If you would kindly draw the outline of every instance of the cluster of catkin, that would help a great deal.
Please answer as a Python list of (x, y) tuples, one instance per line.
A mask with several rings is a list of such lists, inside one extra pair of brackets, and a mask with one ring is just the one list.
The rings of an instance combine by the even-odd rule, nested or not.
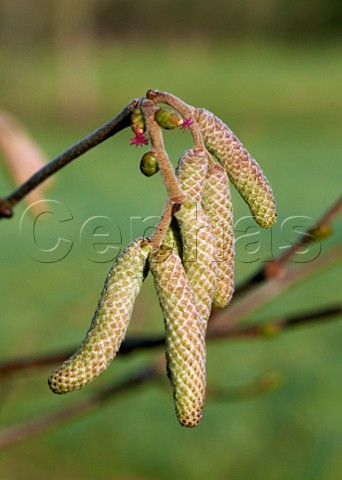
[[(201, 421), (205, 398), (206, 378), (205, 368), (206, 358), (205, 334), (212, 307), (226, 307), (232, 298), (234, 287), (234, 244), (232, 207), (228, 177), (247, 203), (254, 218), (260, 226), (268, 228), (275, 222), (276, 214), (272, 191), (259, 166), (228, 127), (223, 122), (208, 111), (191, 107), (191, 117), (185, 118), (175, 111), (156, 109), (155, 118), (155, 127), (171, 128), (188, 125), (203, 142), (184, 152), (178, 163), (175, 176), (185, 199), (172, 213), (160, 244), (156, 246), (151, 238), (137, 238), (117, 258), (107, 277), (97, 308), (86, 336), (78, 350), (49, 376), (49, 386), (54, 393), (64, 393), (81, 388), (105, 370), (118, 351), (126, 333), (136, 299), (148, 272), (152, 273), (155, 286), (163, 313), (166, 336), (166, 349), (167, 371), (172, 387), (177, 418), (183, 426), (195, 427)], [(136, 136), (134, 141), (146, 144), (144, 110), (139, 108), (132, 113), (132, 128)], [(158, 172), (158, 151), (152, 151), (144, 155), (140, 167), (141, 171), (148, 176)]]

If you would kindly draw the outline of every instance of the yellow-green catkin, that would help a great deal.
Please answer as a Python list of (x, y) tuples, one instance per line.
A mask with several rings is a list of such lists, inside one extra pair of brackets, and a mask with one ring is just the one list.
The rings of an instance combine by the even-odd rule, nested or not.
[(153, 274), (155, 286), (163, 313), (166, 335), (166, 355), (168, 376), (172, 385), (174, 401), (177, 418), (181, 425), (188, 427), (194, 427), (201, 421), (205, 399), (206, 374), (205, 370), (206, 350), (201, 321), (196, 299), (179, 255), (173, 245), (173, 233), (169, 231), (166, 237), (166, 241), (158, 251), (150, 255), (149, 262), (150, 270)]
[(270, 228), (276, 221), (276, 208), (273, 193), (271, 188), (259, 165), (229, 128), (218, 118), (213, 114), (204, 109), (194, 109), (194, 117), (197, 122), (202, 134), (206, 147), (210, 153), (212, 153), (226, 170), (230, 179), (248, 205), (254, 218), (259, 225), (264, 228)]
[(186, 196), (186, 200), (179, 211), (175, 215), (179, 225), (182, 240), (183, 252), (182, 256), (184, 267), (189, 279), (190, 284), (193, 288), (200, 312), (204, 331), (206, 330), (207, 322), (211, 312), (212, 303), (216, 279), (217, 265), (215, 261), (215, 241), (211, 229), (210, 222), (201, 205), (201, 198), (208, 168), (207, 155), (204, 150), (187, 150), (180, 159), (176, 172), (179, 183)]
[(48, 381), (50, 389), (54, 392), (60, 394), (69, 392), (81, 388), (93, 380), (105, 370), (118, 351), (123, 340), (131, 317), (135, 301), (140, 291), (145, 276), (147, 259), (152, 247), (147, 241), (140, 238), (130, 244), (119, 256), (116, 260), (107, 277), (97, 308), (86, 336), (78, 350), (58, 368), (51, 374)]
[(202, 206), (210, 221), (212, 231), (215, 241), (215, 247), (217, 267), (216, 284), (213, 299), (213, 305), (222, 308), (229, 304), (233, 295), (234, 289), (234, 240), (232, 204), (228, 178), (224, 168), (218, 164), (209, 168), (208, 171), (202, 194)]

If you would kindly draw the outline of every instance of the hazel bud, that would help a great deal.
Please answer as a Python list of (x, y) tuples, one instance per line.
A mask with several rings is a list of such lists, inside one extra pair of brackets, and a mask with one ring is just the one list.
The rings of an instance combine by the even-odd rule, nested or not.
[(131, 118), (131, 127), (134, 133), (141, 134), (145, 132), (145, 123), (142, 111), (140, 108), (136, 108), (132, 111)]
[(148, 177), (152, 176), (159, 171), (159, 168), (158, 163), (156, 157), (150, 152), (146, 152), (143, 156), (140, 163), (140, 170), (144, 175)]
[(155, 115), (155, 119), (159, 126), (160, 126), (165, 129), (172, 129), (176, 128), (182, 124), (182, 120), (181, 116), (177, 113), (173, 111), (169, 111), (164, 109), (160, 109), (156, 111)]

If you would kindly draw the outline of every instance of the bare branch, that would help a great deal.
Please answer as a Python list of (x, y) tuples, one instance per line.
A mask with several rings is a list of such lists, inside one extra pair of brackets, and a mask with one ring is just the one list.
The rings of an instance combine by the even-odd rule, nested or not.
[[(259, 322), (258, 325), (236, 327), (221, 337), (224, 338), (253, 338), (257, 339), (261, 337), (271, 337), (285, 330), (288, 331), (293, 327), (301, 326), (318, 322), (324, 320), (335, 320), (342, 316), (342, 304), (338, 304), (323, 308), (302, 313), (298, 313), (291, 316), (283, 317)], [(209, 340), (210, 338), (210, 328), (209, 330)], [(217, 336), (212, 337), (217, 339)]]
[(139, 370), (124, 380), (120, 383), (101, 390), (90, 397), (71, 406), (65, 408), (58, 411), (43, 415), (36, 418), (8, 428), (3, 429), (0, 433), (0, 447), (8, 446), (25, 440), (26, 439), (44, 432), (70, 419), (94, 410), (99, 407), (105, 402), (126, 392), (132, 389), (146, 384), (156, 378), (160, 373), (161, 367), (160, 362)]
[(160, 172), (167, 191), (169, 201), (173, 203), (180, 203), (184, 200), (185, 196), (180, 188), (172, 166), (170, 162), (164, 146), (163, 137), (159, 126), (154, 118), (156, 108), (152, 101), (146, 99), (142, 101), (141, 105), (145, 118), (146, 128), (150, 135), (153, 149), (157, 159)]
[(208, 400), (211, 400), (223, 402), (233, 402), (252, 399), (256, 396), (262, 395), (278, 389), (281, 385), (281, 376), (275, 372), (268, 372), (251, 382), (245, 385), (226, 388), (217, 388), (209, 387), (207, 393)]
[(232, 302), (228, 308), (220, 310), (216, 309), (211, 316), (210, 327), (210, 336), (225, 336), (235, 325), (269, 301), (297, 283), (312, 275), (317, 273), (323, 269), (329, 267), (336, 262), (340, 261), (342, 257), (342, 246), (340, 245), (333, 248), (326, 253), (312, 262), (299, 265), (295, 267), (285, 269), (282, 276), (278, 278), (271, 278), (262, 283), (247, 296), (242, 297)]
[[(4, 362), (0, 364), (0, 378), (4, 378), (20, 371), (48, 367), (62, 363), (70, 357), (77, 347), (75, 347), (69, 351), (57, 351), (59, 352), (38, 356), (32, 356), (17, 358)], [(131, 337), (126, 339), (122, 344), (118, 354), (122, 355), (129, 354), (141, 349), (152, 349), (164, 345), (165, 341), (164, 336), (158, 336), (146, 338), (147, 337)]]
[(111, 120), (81, 140), (51, 161), (10, 194), (0, 200), (0, 217), (11, 217), (13, 213), (13, 207), (40, 184), (65, 166), (91, 149), (130, 125), (130, 114), (137, 104), (137, 100), (133, 100), (116, 116)]
[(329, 230), (332, 223), (335, 219), (342, 211), (342, 196), (332, 205), (331, 205), (318, 221), (318, 227), (314, 229), (309, 229), (297, 240), (296, 244), (273, 262), (268, 262), (251, 277), (248, 280), (237, 287), (234, 294), (234, 300), (241, 295), (246, 293), (251, 289), (265, 280), (269, 277), (276, 276), (281, 272), (283, 267), (302, 247), (310, 242), (315, 241), (315, 237), (314, 232), (324, 231)]

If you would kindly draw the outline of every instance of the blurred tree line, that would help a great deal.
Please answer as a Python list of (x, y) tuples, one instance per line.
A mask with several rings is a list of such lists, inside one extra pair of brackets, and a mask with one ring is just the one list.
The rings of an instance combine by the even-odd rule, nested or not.
[(75, 39), (82, 39), (91, 42), (111, 39), (120, 41), (129, 39), (140, 42), (157, 38), (178, 42), (184, 37), (188, 40), (204, 39), (219, 41), (223, 39), (238, 38), (247, 39), (251, 37), (309, 40), (334, 38), (341, 33), (342, 21), (342, 0), (217, 0), (213, 3), (206, 0), (147, 0), (141, 1), (113, 0), (51, 0), (0, 0), (0, 38), (2, 47), (30, 46), (43, 43), (49, 46), (64, 45)]

